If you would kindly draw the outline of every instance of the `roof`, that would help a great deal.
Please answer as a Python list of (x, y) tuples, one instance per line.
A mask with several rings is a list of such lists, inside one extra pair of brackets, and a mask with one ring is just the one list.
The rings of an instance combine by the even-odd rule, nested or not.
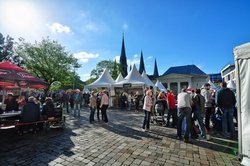
[(128, 74), (124, 79), (124, 80), (121, 81), (116, 83), (115, 85), (122, 85), (128, 83), (132, 83), (134, 85), (145, 85), (145, 80), (140, 74), (134, 64), (131, 70)]
[(143, 71), (142, 76), (145, 80), (145, 84), (149, 86), (153, 86), (154, 87), (155, 86), (153, 82), (149, 79), (145, 72), (146, 71)]
[(250, 42), (243, 44), (234, 48), (234, 53), (235, 59), (249, 59), (250, 57)]
[(115, 81), (115, 82), (119, 82), (123, 80), (125, 78), (123, 78), (121, 73), (120, 72), (118, 76)]
[(184, 65), (186, 66), (182, 66), (170, 67), (163, 75), (175, 74), (179, 74), (194, 75), (206, 75), (206, 73), (205, 73), (195, 65)]
[(162, 91), (166, 91), (166, 89), (162, 83), (158, 80), (157, 80), (156, 84), (154, 85)]
[(88, 85), (85, 86), (89, 88), (102, 87), (109, 87), (115, 83), (115, 82), (111, 76), (107, 68), (103, 71), (103, 72), (101, 76), (94, 82)]

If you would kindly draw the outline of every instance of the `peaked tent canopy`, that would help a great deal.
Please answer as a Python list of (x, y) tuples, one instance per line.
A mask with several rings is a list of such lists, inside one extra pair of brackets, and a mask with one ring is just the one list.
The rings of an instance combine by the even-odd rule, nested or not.
[(123, 78), (121, 72), (116, 79), (115, 82), (119, 82), (125, 79)]
[(122, 85), (128, 83), (130, 83), (135, 86), (138, 85), (143, 85), (147, 84), (145, 82), (145, 80), (140, 74), (136, 68), (136, 67), (137, 66), (133, 65), (132, 69), (124, 79), (125, 80), (116, 83), (115, 85)]
[(142, 76), (145, 80), (145, 83), (146, 85), (155, 87), (154, 83), (150, 80), (146, 74), (145, 70), (144, 72), (143, 70)]
[(88, 88), (94, 88), (103, 87), (107, 87), (107, 88), (114, 84), (115, 82), (111, 76), (107, 68), (105, 69), (104, 70), (101, 76), (94, 82), (88, 85), (85, 86)]
[(162, 91), (166, 91), (166, 89), (163, 85), (158, 79), (155, 85), (155, 86), (161, 90)]
[(233, 90), (237, 89), (236, 88), (236, 85), (233, 80), (230, 80), (228, 84), (227, 83), (227, 88), (229, 88)]
[(217, 90), (218, 89), (210, 79), (208, 82), (210, 85), (210, 90)]
[(47, 88), (48, 84), (44, 81), (32, 75), (25, 70), (11, 63), (11, 62), (6, 61), (0, 63), (0, 79), (2, 86), (11, 86), (10, 84), (12, 84), (12, 86), (27, 87), (34, 88)]

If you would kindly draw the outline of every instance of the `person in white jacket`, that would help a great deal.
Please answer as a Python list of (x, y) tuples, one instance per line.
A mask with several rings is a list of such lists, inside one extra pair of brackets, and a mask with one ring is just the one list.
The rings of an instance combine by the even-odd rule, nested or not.
[(150, 119), (152, 108), (153, 103), (152, 98), (152, 92), (151, 90), (147, 90), (146, 93), (146, 95), (144, 99), (143, 109), (145, 114), (143, 123), (142, 127), (142, 131), (145, 131), (145, 126), (147, 131), (148, 130), (150, 129)]

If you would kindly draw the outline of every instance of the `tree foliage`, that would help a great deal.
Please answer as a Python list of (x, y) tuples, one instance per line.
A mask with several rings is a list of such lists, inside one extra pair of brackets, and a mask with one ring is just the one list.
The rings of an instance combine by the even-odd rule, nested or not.
[(97, 78), (101, 75), (105, 68), (108, 68), (110, 72), (111, 74), (112, 72), (112, 77), (114, 78), (114, 80), (117, 76), (117, 74), (114, 74), (115, 78), (113, 76), (114, 69), (115, 70), (120, 69), (118, 62), (117, 64), (116, 61), (108, 60), (104, 60), (99, 62), (98, 62), (96, 66), (96, 69), (93, 69), (91, 72), (90, 76), (93, 78)]
[(0, 61), (7, 60), (11, 59), (10, 58), (13, 54), (13, 50), (14, 38), (13, 38), (8, 35), (7, 35), (6, 39), (0, 32)]
[(54, 81), (58, 81), (62, 83), (62, 86), (67, 86), (72, 85), (73, 79), (77, 78), (74, 71), (75, 68), (79, 68), (81, 66), (77, 63), (77, 59), (74, 58), (73, 55), (66, 51), (64, 47), (56, 41), (46, 38), (40, 42), (36, 42), (33, 44), (27, 42), (23, 39), (20, 40), (15, 49), (15, 54), (23, 58), (25, 64), (24, 67), (29, 71), (38, 77), (44, 79), (50, 86)]
[(115, 79), (118, 77), (119, 71), (119, 64), (117, 64), (116, 59), (114, 62), (112, 74), (112, 78)]

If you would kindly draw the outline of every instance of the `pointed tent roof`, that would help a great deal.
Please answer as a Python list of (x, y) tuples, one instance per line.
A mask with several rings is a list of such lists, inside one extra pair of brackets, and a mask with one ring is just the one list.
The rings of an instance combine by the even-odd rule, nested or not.
[(124, 79), (125, 80), (116, 83), (116, 85), (122, 85), (127, 83), (131, 83), (133, 85), (145, 85), (145, 80), (140, 74), (137, 69), (135, 65), (133, 65), (132, 69)]
[(211, 80), (208, 81), (208, 82), (210, 85), (210, 90), (216, 90), (217, 88)]
[(118, 76), (115, 81), (115, 82), (119, 82), (123, 80), (124, 80), (124, 79), (121, 74), (120, 72)]
[(105, 68), (101, 76), (94, 82), (88, 85), (85, 86), (89, 88), (102, 87), (109, 87), (115, 83), (115, 82), (111, 76), (107, 68)]
[(154, 70), (154, 74), (152, 75), (156, 78), (157, 77), (159, 77), (158, 68), (157, 63), (155, 58)]
[(228, 84), (227, 83), (227, 88), (229, 88), (235, 90), (236, 89), (236, 85), (233, 80), (230, 80)]
[(124, 38), (124, 33), (123, 35), (122, 42), (122, 46), (120, 58), (120, 63), (122, 67), (122, 73), (123, 77), (127, 76), (127, 61), (125, 49)]
[(143, 52), (141, 51), (140, 63), (139, 68), (139, 73), (142, 74), (144, 70), (145, 71), (146, 71), (145, 68), (143, 56)]
[(145, 71), (143, 71), (142, 76), (145, 80), (145, 83), (146, 85), (155, 87), (154, 83), (149, 79)]
[(164, 91), (166, 91), (166, 89), (163, 85), (158, 79), (155, 85), (157, 87), (161, 90)]

